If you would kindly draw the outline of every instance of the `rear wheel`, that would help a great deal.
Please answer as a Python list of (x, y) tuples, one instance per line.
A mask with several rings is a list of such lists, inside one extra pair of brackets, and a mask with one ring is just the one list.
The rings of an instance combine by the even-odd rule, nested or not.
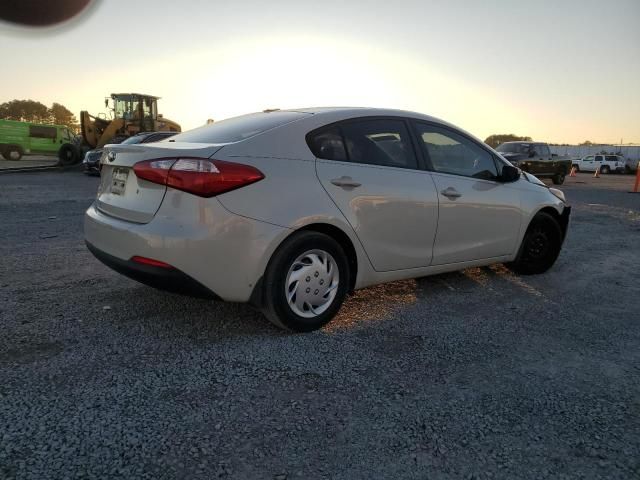
[(610, 167), (606, 165), (605, 165), (601, 167), (600, 172), (603, 174), (609, 174), (610, 172)]
[(5, 148), (2, 152), (2, 156), (7, 160), (15, 161), (19, 161), (22, 157), (23, 154), (21, 149), (18, 147), (14, 146), (10, 146)]
[(579, 172), (580, 170), (580, 169), (579, 165), (575, 164), (574, 163), (573, 167), (575, 170), (575, 172)]
[(507, 266), (516, 273), (527, 275), (544, 273), (552, 267), (559, 255), (562, 243), (562, 234), (560, 226), (553, 216), (544, 212), (540, 212), (534, 217), (529, 226), (525, 235), (516, 260)]
[(297, 332), (308, 332), (320, 328), (331, 320), (337, 313), (347, 293), (350, 273), (347, 258), (341, 246), (329, 236), (316, 232), (307, 231), (298, 233), (287, 239), (274, 255), (269, 263), (265, 276), (263, 313), (273, 323), (282, 328)]
[(564, 183), (565, 179), (565, 173), (558, 173), (552, 178), (552, 182), (557, 185), (560, 185)]

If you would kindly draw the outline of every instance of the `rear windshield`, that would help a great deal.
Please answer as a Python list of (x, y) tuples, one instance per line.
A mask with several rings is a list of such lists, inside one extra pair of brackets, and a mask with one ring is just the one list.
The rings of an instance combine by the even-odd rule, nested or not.
[[(128, 138), (120, 142), (122, 144), (137, 144), (142, 142), (142, 140), (146, 137), (142, 136), (138, 136), (136, 135)], [(116, 142), (111, 142), (114, 143), (118, 143)]]
[(215, 143), (226, 143), (237, 142), (251, 137), (273, 128), (295, 121), (309, 115), (305, 113), (285, 111), (278, 111), (266, 113), (255, 113), (228, 119), (217, 122), (176, 135), (163, 142)]

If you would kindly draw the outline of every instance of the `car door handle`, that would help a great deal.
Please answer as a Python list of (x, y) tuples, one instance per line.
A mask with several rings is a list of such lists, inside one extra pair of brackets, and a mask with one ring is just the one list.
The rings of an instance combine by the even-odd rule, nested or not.
[(458, 192), (458, 191), (451, 187), (441, 191), (440, 193), (444, 196), (450, 199), (462, 197), (462, 194)]
[(335, 179), (331, 180), (331, 183), (337, 186), (347, 188), (353, 188), (361, 186), (361, 183), (359, 183), (355, 181), (350, 177), (346, 176), (342, 176), (342, 177)]

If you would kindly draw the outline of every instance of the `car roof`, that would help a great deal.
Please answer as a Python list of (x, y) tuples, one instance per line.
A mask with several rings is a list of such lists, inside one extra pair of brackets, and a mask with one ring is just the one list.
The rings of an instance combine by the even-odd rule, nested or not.
[(319, 127), (321, 123), (329, 124), (334, 122), (371, 116), (380, 116), (401, 117), (427, 121), (449, 127), (455, 129), (475, 138), (475, 136), (458, 126), (436, 117), (412, 111), (398, 109), (363, 107), (334, 106), (328, 107), (318, 107), (296, 108), (280, 110), (276, 109), (267, 111), (281, 111), (296, 112), (310, 114), (310, 116)]
[(278, 111), (285, 111), (305, 113), (322, 116), (323, 115), (329, 115), (338, 113), (345, 117), (378, 116), (399, 116), (404, 117), (419, 118), (440, 123), (447, 123), (440, 119), (427, 115), (415, 112), (396, 109), (377, 108), (367, 107), (354, 107), (336, 106), (334, 107), (317, 107), (299, 108), (280, 110)]

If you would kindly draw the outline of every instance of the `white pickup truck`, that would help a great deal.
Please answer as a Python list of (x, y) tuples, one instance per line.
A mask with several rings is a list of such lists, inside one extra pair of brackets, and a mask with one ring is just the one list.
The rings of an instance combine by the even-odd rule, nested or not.
[(626, 169), (626, 161), (622, 156), (614, 155), (599, 154), (597, 155), (589, 155), (577, 160), (573, 160), (572, 164), (576, 169), (578, 171), (595, 172), (599, 168), (600, 173), (605, 174), (613, 172), (624, 173)]

